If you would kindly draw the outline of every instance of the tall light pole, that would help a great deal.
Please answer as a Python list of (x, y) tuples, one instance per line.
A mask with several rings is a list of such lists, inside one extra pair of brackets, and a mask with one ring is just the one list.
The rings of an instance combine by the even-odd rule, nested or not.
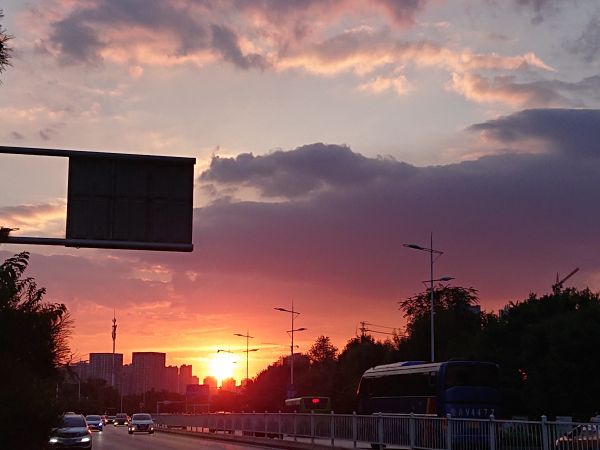
[(246, 351), (245, 349), (246, 357), (246, 383), (248, 382), (249, 376), (249, 352), (252, 351), (257, 351), (260, 349), (249, 349), (249, 339), (253, 338), (254, 337), (249, 335), (249, 331), (248, 329), (246, 334), (236, 333), (234, 333), (234, 336), (245, 337), (246, 339)]
[(113, 321), (112, 330), (112, 364), (111, 385), (114, 389), (115, 387), (115, 355), (116, 333), (117, 327), (116, 320), (116, 316), (115, 309), (113, 313), (113, 318), (112, 323)]
[(435, 343), (434, 320), (435, 311), (434, 308), (434, 281), (448, 281), (454, 278), (450, 277), (443, 277), (439, 279), (434, 279), (434, 263), (444, 252), (433, 248), (433, 234), (431, 231), (430, 240), (430, 246), (429, 248), (414, 244), (402, 244), (405, 247), (430, 253), (430, 279), (428, 280), (430, 289), (430, 310), (431, 322), (430, 329), (431, 338), (430, 336), (431, 344), (431, 362), (435, 362)]
[[(294, 310), (294, 305), (292, 300), (292, 309), (290, 310), (283, 308), (279, 307), (275, 307), (274, 309), (282, 312), (286, 312), (291, 314), (291, 329), (287, 333), (291, 336), (291, 340), (290, 351), (291, 352), (290, 359), (290, 389), (287, 391), (294, 391), (294, 380), (293, 376), (294, 372), (294, 332), (303, 331), (308, 329), (303, 327), (295, 329), (294, 326), (295, 317), (300, 314), (299, 312)], [(290, 394), (290, 392), (287, 393)]]

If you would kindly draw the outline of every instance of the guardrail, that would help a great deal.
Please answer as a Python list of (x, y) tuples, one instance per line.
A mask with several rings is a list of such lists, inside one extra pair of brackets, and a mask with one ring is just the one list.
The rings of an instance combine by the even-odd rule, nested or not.
[(550, 422), (543, 416), (541, 421), (496, 420), (492, 415), (489, 419), (472, 419), (415, 415), (391, 415), (385, 414), (363, 415), (272, 413), (214, 413), (210, 414), (180, 415), (161, 414), (154, 417), (157, 424), (164, 427), (179, 427), (193, 431), (214, 433), (219, 432), (239, 436), (266, 437), (355, 448), (360, 444), (370, 444), (374, 449), (386, 446), (431, 450), (583, 450), (600, 450), (600, 423)]

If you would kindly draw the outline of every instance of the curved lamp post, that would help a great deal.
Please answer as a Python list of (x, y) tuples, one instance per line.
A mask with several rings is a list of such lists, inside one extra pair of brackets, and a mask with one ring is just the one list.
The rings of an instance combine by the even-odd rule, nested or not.
[(286, 331), (290, 335), (291, 339), (290, 352), (291, 352), (290, 367), (290, 386), (293, 391), (294, 379), (293, 377), (294, 373), (294, 332), (306, 331), (308, 329), (303, 327), (295, 329), (294, 324), (295, 317), (300, 314), (299, 312), (294, 310), (293, 301), (291, 310), (279, 307), (275, 307), (274, 309), (282, 312), (286, 312), (291, 314), (291, 329)]
[(242, 337), (246, 338), (246, 350), (244, 351), (246, 354), (246, 380), (250, 379), (249, 378), (249, 352), (254, 352), (259, 350), (258, 348), (250, 349), (249, 348), (249, 339), (253, 338), (254, 337), (249, 335), (248, 329), (246, 334), (236, 333), (234, 333), (234, 336)]
[(423, 283), (429, 283), (430, 295), (430, 309), (431, 323), (430, 327), (431, 343), (431, 362), (435, 362), (435, 342), (434, 319), (435, 310), (434, 309), (434, 282), (439, 281), (449, 281), (455, 278), (446, 276), (438, 279), (434, 279), (434, 263), (444, 252), (433, 248), (433, 233), (430, 234), (430, 247), (426, 247), (416, 244), (403, 244), (404, 247), (429, 253), (430, 257), (430, 279)]

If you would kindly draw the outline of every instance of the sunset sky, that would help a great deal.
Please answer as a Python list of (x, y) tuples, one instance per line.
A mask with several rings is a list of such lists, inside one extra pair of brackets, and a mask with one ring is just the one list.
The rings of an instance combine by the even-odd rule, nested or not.
[[(196, 157), (193, 254), (1, 245), (0, 260), (24, 249), (32, 253), (29, 274), (47, 289), (47, 299), (65, 303), (76, 321), (71, 346), (77, 358), (111, 350), (111, 318), (115, 309), (119, 327), (117, 349), (129, 363), (132, 351), (165, 351), (168, 364), (193, 363), (196, 376), (207, 376), (218, 349), (232, 350), (238, 380), (245, 375), (245, 340), (233, 333), (251, 333), (250, 375), (289, 351), (290, 316), (272, 308), (295, 306), (301, 313), (295, 325), (309, 329), (297, 335), (299, 351), (305, 352), (319, 335), (327, 335), (341, 349), (363, 321), (402, 329), (405, 322), (396, 302), (420, 291), (429, 275), (428, 255), (402, 247), (407, 241), (425, 245), (433, 231), (434, 246), (445, 252), (435, 265), (436, 276), (455, 276), (454, 284), (479, 289), (482, 308), (490, 311), (534, 293), (548, 293), (557, 274), (581, 268), (568, 284), (600, 291), (600, 3), (596, 0), (237, 0), (3, 0), (3, 25), (14, 37), (13, 66), (0, 76), (0, 145), (57, 148)], [(0, 225), (20, 228), (19, 236), (64, 236), (67, 160), (56, 158), (0, 155)]]

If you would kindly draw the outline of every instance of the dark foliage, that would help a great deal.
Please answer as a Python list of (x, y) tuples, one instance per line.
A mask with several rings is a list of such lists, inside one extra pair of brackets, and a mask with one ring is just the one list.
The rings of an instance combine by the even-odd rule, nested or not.
[[(479, 301), (477, 291), (473, 288), (439, 286), (434, 288), (435, 326), (436, 337), (435, 341), (436, 353), (436, 360), (441, 361), (453, 358), (464, 359), (469, 359), (473, 354), (472, 346), (481, 330), (484, 323), (487, 319), (485, 314), (481, 313), (478, 305)], [(400, 302), (400, 309), (407, 319), (406, 336), (399, 342), (400, 360), (429, 360), (430, 354), (430, 332), (431, 328), (430, 301), (430, 290), (416, 295)]]
[(569, 415), (586, 420), (600, 409), (600, 380), (597, 375), (600, 369), (600, 300), (598, 295), (588, 290), (568, 289), (539, 297), (533, 294), (524, 302), (510, 303), (500, 316), (490, 321), (484, 329), (478, 344), (477, 357), (497, 361), (503, 369), (503, 385), (506, 391), (508, 413), (525, 413), (536, 418), (542, 414), (551, 415)]
[[(8, 46), (8, 42), (12, 39), (12, 36), (8, 34), (0, 23), (0, 73), (6, 70), (7, 66), (11, 65), (10, 61), (11, 57), (12, 49)], [(0, 10), (0, 20), (4, 17), (2, 10)]]
[(38, 288), (33, 278), (24, 278), (23, 274), (27, 267), (29, 258), (28, 253), (21, 253), (0, 264), (0, 372), (2, 376), (0, 387), (0, 434), (3, 448), (35, 449), (45, 448), (51, 427), (56, 423), (60, 410), (56, 396), (58, 383), (60, 379), (58, 368), (68, 354), (67, 340), (70, 329), (70, 318), (65, 306), (60, 304), (42, 302), (46, 290)]

